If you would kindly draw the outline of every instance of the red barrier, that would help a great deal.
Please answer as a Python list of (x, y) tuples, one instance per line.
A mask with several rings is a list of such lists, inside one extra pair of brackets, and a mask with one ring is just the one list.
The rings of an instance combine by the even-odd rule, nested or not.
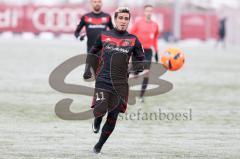
[[(51, 32), (55, 34), (68, 33), (73, 33), (78, 23), (80, 18), (83, 14), (87, 12), (86, 6), (77, 5), (70, 5), (42, 6), (26, 5), (21, 7), (12, 5), (0, 5), (0, 32), (6, 31), (17, 32), (31, 32), (37, 34), (41, 32)], [(202, 13), (197, 14), (189, 13), (182, 15), (181, 24), (181, 35), (182, 39), (193, 38), (205, 39), (210, 38), (217, 38), (217, 17), (214, 15), (206, 15)], [(156, 8), (154, 18), (158, 23), (161, 32), (172, 32), (172, 25), (173, 13), (171, 8), (161, 7), (163, 8)], [(134, 8), (134, 11), (132, 8), (132, 22), (143, 13), (142, 8)], [(116, 9), (114, 8), (108, 8), (104, 11), (111, 13)]]
[(35, 33), (46, 32), (52, 32), (56, 34), (63, 33), (72, 33), (76, 27), (81, 17), (87, 11), (80, 6), (50, 6), (37, 6), (29, 5), (21, 7), (15, 6), (4, 5), (0, 5), (0, 32), (4, 31), (21, 32), (31, 32)]
[[(63, 33), (72, 33), (75, 29), (78, 23), (80, 18), (83, 14), (88, 11), (83, 8), (87, 8), (83, 6), (69, 5), (59, 6), (40, 6), (28, 5), (21, 7), (5, 5), (0, 5), (0, 31), (24, 32), (31, 32), (35, 33), (46, 32), (52, 32), (56, 34)], [(171, 17), (172, 13), (170, 8), (158, 8), (154, 17), (158, 23), (162, 32), (171, 31)], [(132, 22), (134, 22), (137, 17), (141, 16), (142, 12), (142, 8), (134, 8), (132, 15)], [(107, 8), (106, 11), (112, 13), (115, 8)], [(11, 23), (13, 20), (14, 24)]]
[(182, 39), (193, 38), (197, 38), (203, 40), (205, 40), (211, 38), (217, 38), (218, 19), (216, 15), (207, 15), (200, 13), (189, 13), (187, 14), (183, 14), (181, 20), (181, 37)]
[(29, 31), (37, 33), (45, 31), (50, 32), (57, 33), (55, 34), (62, 33), (72, 33), (75, 29), (79, 21), (79, 20), (84, 13), (86, 13), (86, 10), (81, 7), (58, 6), (56, 7), (36, 6), (26, 6), (25, 10), (27, 14), (25, 19), (29, 21), (26, 23), (30, 25), (28, 27), (28, 31)]
[(22, 7), (14, 6), (12, 6), (0, 5), (0, 32), (4, 31), (21, 32), (23, 31), (23, 27), (22, 29), (24, 16), (24, 11)]

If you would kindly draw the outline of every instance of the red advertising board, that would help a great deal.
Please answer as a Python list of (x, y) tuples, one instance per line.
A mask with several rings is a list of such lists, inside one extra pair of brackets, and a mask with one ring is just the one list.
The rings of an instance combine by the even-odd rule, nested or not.
[(22, 7), (14, 6), (12, 6), (0, 5), (0, 32), (7, 31), (18, 32), (22, 32), (24, 28), (22, 28), (23, 24), (24, 15), (24, 11)]
[(189, 13), (187, 14), (183, 14), (181, 18), (181, 38), (184, 39), (193, 38), (197, 38), (203, 40), (205, 40), (211, 38), (217, 38), (218, 19), (216, 15), (212, 15), (206, 14), (208, 15), (197, 13)]
[[(66, 5), (46, 6), (24, 5), (26, 6), (3, 5), (0, 4), (0, 32), (8, 31), (15, 32), (31, 32), (37, 34), (41, 32), (51, 32), (55, 34), (68, 33), (73, 33), (82, 15), (87, 12), (86, 7), (79, 5)], [(217, 28), (218, 24), (216, 15), (213, 14), (209, 15), (202, 13), (194, 14), (196, 13), (186, 13), (181, 16), (181, 39), (194, 38), (204, 39), (211, 38), (217, 38)], [(163, 8), (156, 8), (154, 16), (154, 19), (158, 22), (161, 33), (168, 32), (172, 32), (173, 16), (173, 12), (171, 8), (161, 7)], [(142, 8), (135, 8), (132, 12), (132, 23), (137, 18), (142, 15)], [(112, 13), (115, 8), (107, 8), (106, 11)]]

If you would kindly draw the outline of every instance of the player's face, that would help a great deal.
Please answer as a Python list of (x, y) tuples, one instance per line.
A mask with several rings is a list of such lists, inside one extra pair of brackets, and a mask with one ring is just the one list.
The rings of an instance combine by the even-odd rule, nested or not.
[(144, 10), (144, 14), (147, 19), (151, 19), (152, 15), (153, 9), (152, 7), (146, 7)]
[(91, 0), (91, 4), (94, 11), (99, 12), (101, 9), (102, 5), (102, 1), (100, 0)]
[(127, 30), (130, 19), (130, 15), (127, 13), (118, 13), (118, 15), (115, 19), (115, 24), (117, 29), (121, 31), (125, 31)]

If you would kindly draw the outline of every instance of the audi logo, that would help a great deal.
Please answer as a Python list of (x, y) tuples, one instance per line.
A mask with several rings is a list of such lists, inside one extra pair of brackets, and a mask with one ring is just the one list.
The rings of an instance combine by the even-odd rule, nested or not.
[(34, 27), (39, 30), (44, 31), (56, 31), (56, 32), (60, 31), (65, 32), (69, 32), (73, 31), (76, 27), (82, 14), (86, 12), (86, 11), (82, 9), (64, 8), (46, 8), (42, 7), (44, 8), (39, 8), (34, 11), (33, 14), (32, 19)]

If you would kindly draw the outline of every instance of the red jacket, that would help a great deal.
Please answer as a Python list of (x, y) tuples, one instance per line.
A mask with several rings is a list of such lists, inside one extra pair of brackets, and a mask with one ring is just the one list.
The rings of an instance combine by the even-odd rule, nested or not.
[(154, 47), (155, 51), (158, 51), (158, 41), (159, 31), (158, 24), (152, 20), (149, 22), (146, 21), (145, 18), (142, 18), (138, 20), (133, 24), (130, 32), (135, 35), (137, 36), (141, 43), (144, 49), (151, 49), (149, 48)]

